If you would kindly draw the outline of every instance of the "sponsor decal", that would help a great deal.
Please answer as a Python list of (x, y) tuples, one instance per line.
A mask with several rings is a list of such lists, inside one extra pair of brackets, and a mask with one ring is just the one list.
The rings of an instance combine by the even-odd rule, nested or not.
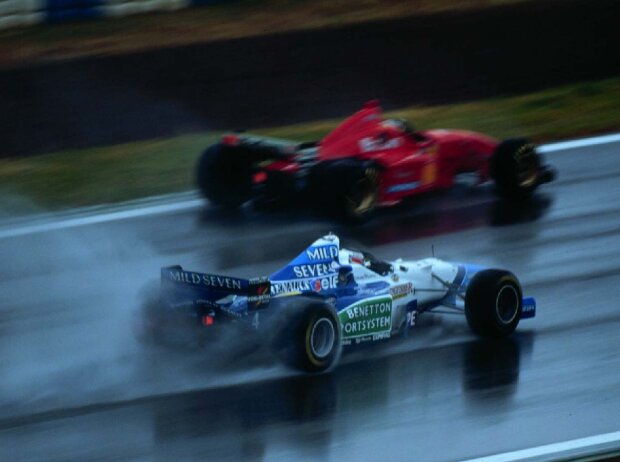
[(286, 281), (282, 281), (272, 282), (271, 286), (271, 290), (272, 294), (276, 295), (284, 293), (299, 292), (308, 291), (312, 290), (309, 280), (290, 280)]
[(359, 337), (353, 338), (343, 339), (342, 342), (343, 346), (349, 346), (354, 342), (355, 344), (359, 344), (367, 342), (390, 338), (390, 332), (386, 332), (378, 334)]
[(338, 246), (334, 245), (328, 245), (324, 246), (311, 247), (306, 249), (306, 253), (310, 261), (317, 261), (330, 260), (334, 259), (338, 257), (339, 251)]
[(331, 274), (331, 276), (314, 279), (301, 279), (282, 281), (274, 281), (271, 285), (271, 293), (275, 295), (287, 293), (310, 291), (319, 292), (335, 289), (338, 284), (338, 278), (337, 274)]
[(521, 310), (525, 313), (528, 313), (536, 310), (534, 309), (536, 308), (534, 304), (525, 304), (527, 305), (523, 305), (523, 309)]
[(172, 281), (213, 288), (240, 290), (242, 289), (243, 280), (230, 277), (205, 274), (179, 270), (168, 270), (168, 276)]
[(522, 313), (521, 318), (523, 319), (535, 317), (536, 313), (536, 300), (532, 297), (523, 298), (522, 305)]
[(360, 140), (359, 142), (360, 150), (363, 152), (370, 152), (391, 149), (395, 149), (401, 146), (402, 142), (400, 137), (385, 140), (381, 138), (376, 138), (368, 137)]
[(349, 257), (349, 263), (357, 264), (362, 265), (364, 262), (363, 257), (359, 257), (351, 255)]
[(375, 341), (376, 340), (389, 339), (391, 335), (391, 332), (389, 331), (385, 331), (371, 336), (371, 340)]
[(267, 294), (263, 295), (256, 295), (248, 296), (247, 300), (249, 303), (253, 303), (257, 306), (266, 303), (271, 299), (270, 294)]
[(269, 300), (270, 296), (270, 282), (266, 279), (254, 279), (250, 281), (250, 295), (248, 295), (248, 302), (256, 302), (256, 304), (260, 304), (264, 302)]
[(329, 277), (318, 279), (314, 281), (314, 287), (316, 292), (324, 291), (329, 290), (335, 289), (338, 285), (338, 275), (334, 275)]
[(419, 187), (420, 183), (421, 182), (415, 181), (411, 182), (410, 182), (393, 185), (387, 188), (387, 192), (389, 193), (393, 193), (402, 192), (413, 190)]
[(316, 263), (314, 264), (309, 264), (299, 265), (293, 266), (293, 270), (295, 277), (300, 278), (309, 278), (326, 276), (330, 274), (335, 272), (337, 268), (337, 263), (336, 265), (325, 263)]
[(414, 327), (416, 323), (417, 319), (417, 311), (407, 312), (407, 323), (410, 327)]
[(357, 281), (361, 281), (369, 279), (379, 279), (379, 277), (376, 273), (372, 273), (370, 270), (366, 270), (368, 271), (361, 274), (355, 274), (355, 278)]
[(233, 317), (238, 318), (242, 318), (243, 314), (228, 307), (219, 305), (219, 307), (221, 311)]
[(346, 308), (339, 313), (339, 318), (341, 323), (343, 338), (354, 338), (370, 336), (374, 339), (383, 338), (390, 335), (392, 320), (392, 299), (389, 295), (385, 295), (363, 300), (355, 303)]
[(427, 164), (422, 168), (421, 179), (422, 185), (427, 185), (431, 184), (435, 182), (437, 177), (437, 162), (432, 162)]
[(390, 288), (390, 293), (394, 299), (398, 299), (407, 296), (413, 292), (413, 286), (411, 282), (406, 283), (398, 285)]

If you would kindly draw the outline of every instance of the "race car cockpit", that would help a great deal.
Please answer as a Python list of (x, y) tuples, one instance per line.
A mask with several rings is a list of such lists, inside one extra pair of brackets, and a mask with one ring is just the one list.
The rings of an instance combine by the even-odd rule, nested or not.
[(391, 263), (381, 260), (377, 258), (373, 255), (367, 252), (361, 252), (363, 256), (363, 263), (365, 267), (381, 276), (385, 276), (393, 272), (393, 266)]
[(343, 250), (345, 251), (348, 258), (348, 263), (361, 265), (380, 276), (385, 276), (393, 272), (393, 265), (390, 263), (380, 259), (368, 252), (350, 249)]
[(381, 125), (383, 127), (392, 129), (402, 133), (414, 140), (420, 142), (427, 141), (427, 137), (421, 132), (416, 130), (412, 124), (407, 120), (403, 118), (394, 118), (390, 119), (387, 119), (382, 122)]

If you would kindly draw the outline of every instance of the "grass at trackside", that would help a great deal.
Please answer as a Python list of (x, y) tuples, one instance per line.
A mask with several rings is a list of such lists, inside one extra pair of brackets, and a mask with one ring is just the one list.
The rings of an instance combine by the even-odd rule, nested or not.
[[(615, 130), (620, 128), (620, 77), (603, 81), (585, 82), (573, 85), (560, 87), (521, 96), (497, 98), (460, 104), (424, 107), (411, 107), (387, 113), (389, 116), (402, 117), (410, 121), (417, 129), (440, 128), (459, 128), (477, 131), (501, 138), (520, 136), (526, 136), (538, 142)], [(316, 139), (327, 133), (339, 120), (330, 120), (256, 131), (258, 133), (300, 139)]]
[[(15, 202), (14, 197), (26, 198), (44, 209), (55, 209), (115, 202), (192, 189), (195, 162), (205, 146), (217, 139), (218, 133), (205, 134), (190, 134), (167, 139), (142, 141), (112, 146), (67, 151), (16, 159), (0, 159), (0, 212), (11, 213), (22, 207), (23, 201)], [(620, 129), (620, 78), (585, 83), (552, 89), (524, 96), (509, 97), (462, 104), (430, 107), (412, 107), (389, 113), (390, 116), (406, 117), (418, 128), (457, 128), (475, 130), (501, 138), (516, 136), (527, 136), (537, 141), (553, 140)], [(319, 139), (341, 120), (327, 120), (274, 128), (257, 130), (259, 134), (302, 140)]]
[(196, 134), (167, 139), (142, 141), (118, 145), (60, 152), (16, 159), (0, 159), (0, 212), (17, 213), (22, 209), (55, 209), (117, 202), (154, 195), (191, 189), (193, 184), (193, 164), (197, 156), (205, 146), (214, 142), (218, 134)]

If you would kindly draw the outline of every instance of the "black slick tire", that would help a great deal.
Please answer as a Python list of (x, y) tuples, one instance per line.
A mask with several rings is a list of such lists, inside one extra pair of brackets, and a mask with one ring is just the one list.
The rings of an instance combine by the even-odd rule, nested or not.
[(473, 333), (481, 337), (503, 337), (511, 334), (516, 328), (520, 320), (522, 311), (522, 291), (518, 280), (512, 273), (502, 270), (489, 269), (481, 271), (474, 275), (467, 289), (465, 299), (465, 313), (468, 324)]
[(496, 191), (500, 197), (510, 200), (523, 200), (531, 197), (540, 182), (541, 161), (534, 144), (525, 139), (509, 139), (501, 142), (496, 149), (490, 161), (490, 174), (495, 183)]
[(199, 160), (196, 171), (197, 185), (204, 196), (215, 205), (227, 208), (235, 208), (252, 198), (252, 166), (250, 160), (235, 148), (217, 144), (209, 147), (204, 151)]

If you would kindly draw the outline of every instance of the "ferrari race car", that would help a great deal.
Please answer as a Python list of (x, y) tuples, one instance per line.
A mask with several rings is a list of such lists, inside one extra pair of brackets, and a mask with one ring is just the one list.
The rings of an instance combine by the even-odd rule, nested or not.
[(200, 158), (197, 167), (197, 183), (203, 194), (214, 204), (226, 207), (237, 207), (251, 199), (269, 201), (306, 195), (312, 203), (320, 203), (340, 217), (356, 221), (368, 218), (377, 207), (396, 205), (407, 197), (427, 192), (445, 190), (452, 187), (459, 175), (474, 173), (477, 185), (492, 180), (499, 195), (510, 200), (527, 199), (539, 185), (554, 180), (554, 171), (543, 163), (533, 144), (524, 139), (510, 139), (502, 142), (478, 133), (454, 130), (415, 131), (405, 121), (383, 118), (381, 109), (376, 101), (372, 101), (343, 122), (319, 142), (301, 143), (236, 133), (224, 135), (218, 143), (207, 148)]
[(446, 312), (463, 314), (473, 333), (485, 337), (499, 337), (511, 334), (521, 320), (535, 316), (537, 302), (532, 298), (523, 298), (519, 280), (508, 271), (458, 263), (452, 263), (433, 258), (414, 261), (383, 261), (363, 251), (341, 248), (338, 237), (331, 234), (318, 239), (288, 264), (268, 277), (253, 279), (245, 279), (187, 271), (180, 266), (162, 267), (159, 301), (142, 314), (150, 332), (162, 336), (169, 328), (180, 329), (205, 343), (216, 338), (223, 342), (234, 341), (228, 335), (246, 336), (250, 333), (273, 350), (284, 363), (296, 369), (311, 372), (325, 371), (338, 363), (343, 348), (363, 342), (375, 342), (403, 335), (416, 325), (419, 317), (429, 313)]

